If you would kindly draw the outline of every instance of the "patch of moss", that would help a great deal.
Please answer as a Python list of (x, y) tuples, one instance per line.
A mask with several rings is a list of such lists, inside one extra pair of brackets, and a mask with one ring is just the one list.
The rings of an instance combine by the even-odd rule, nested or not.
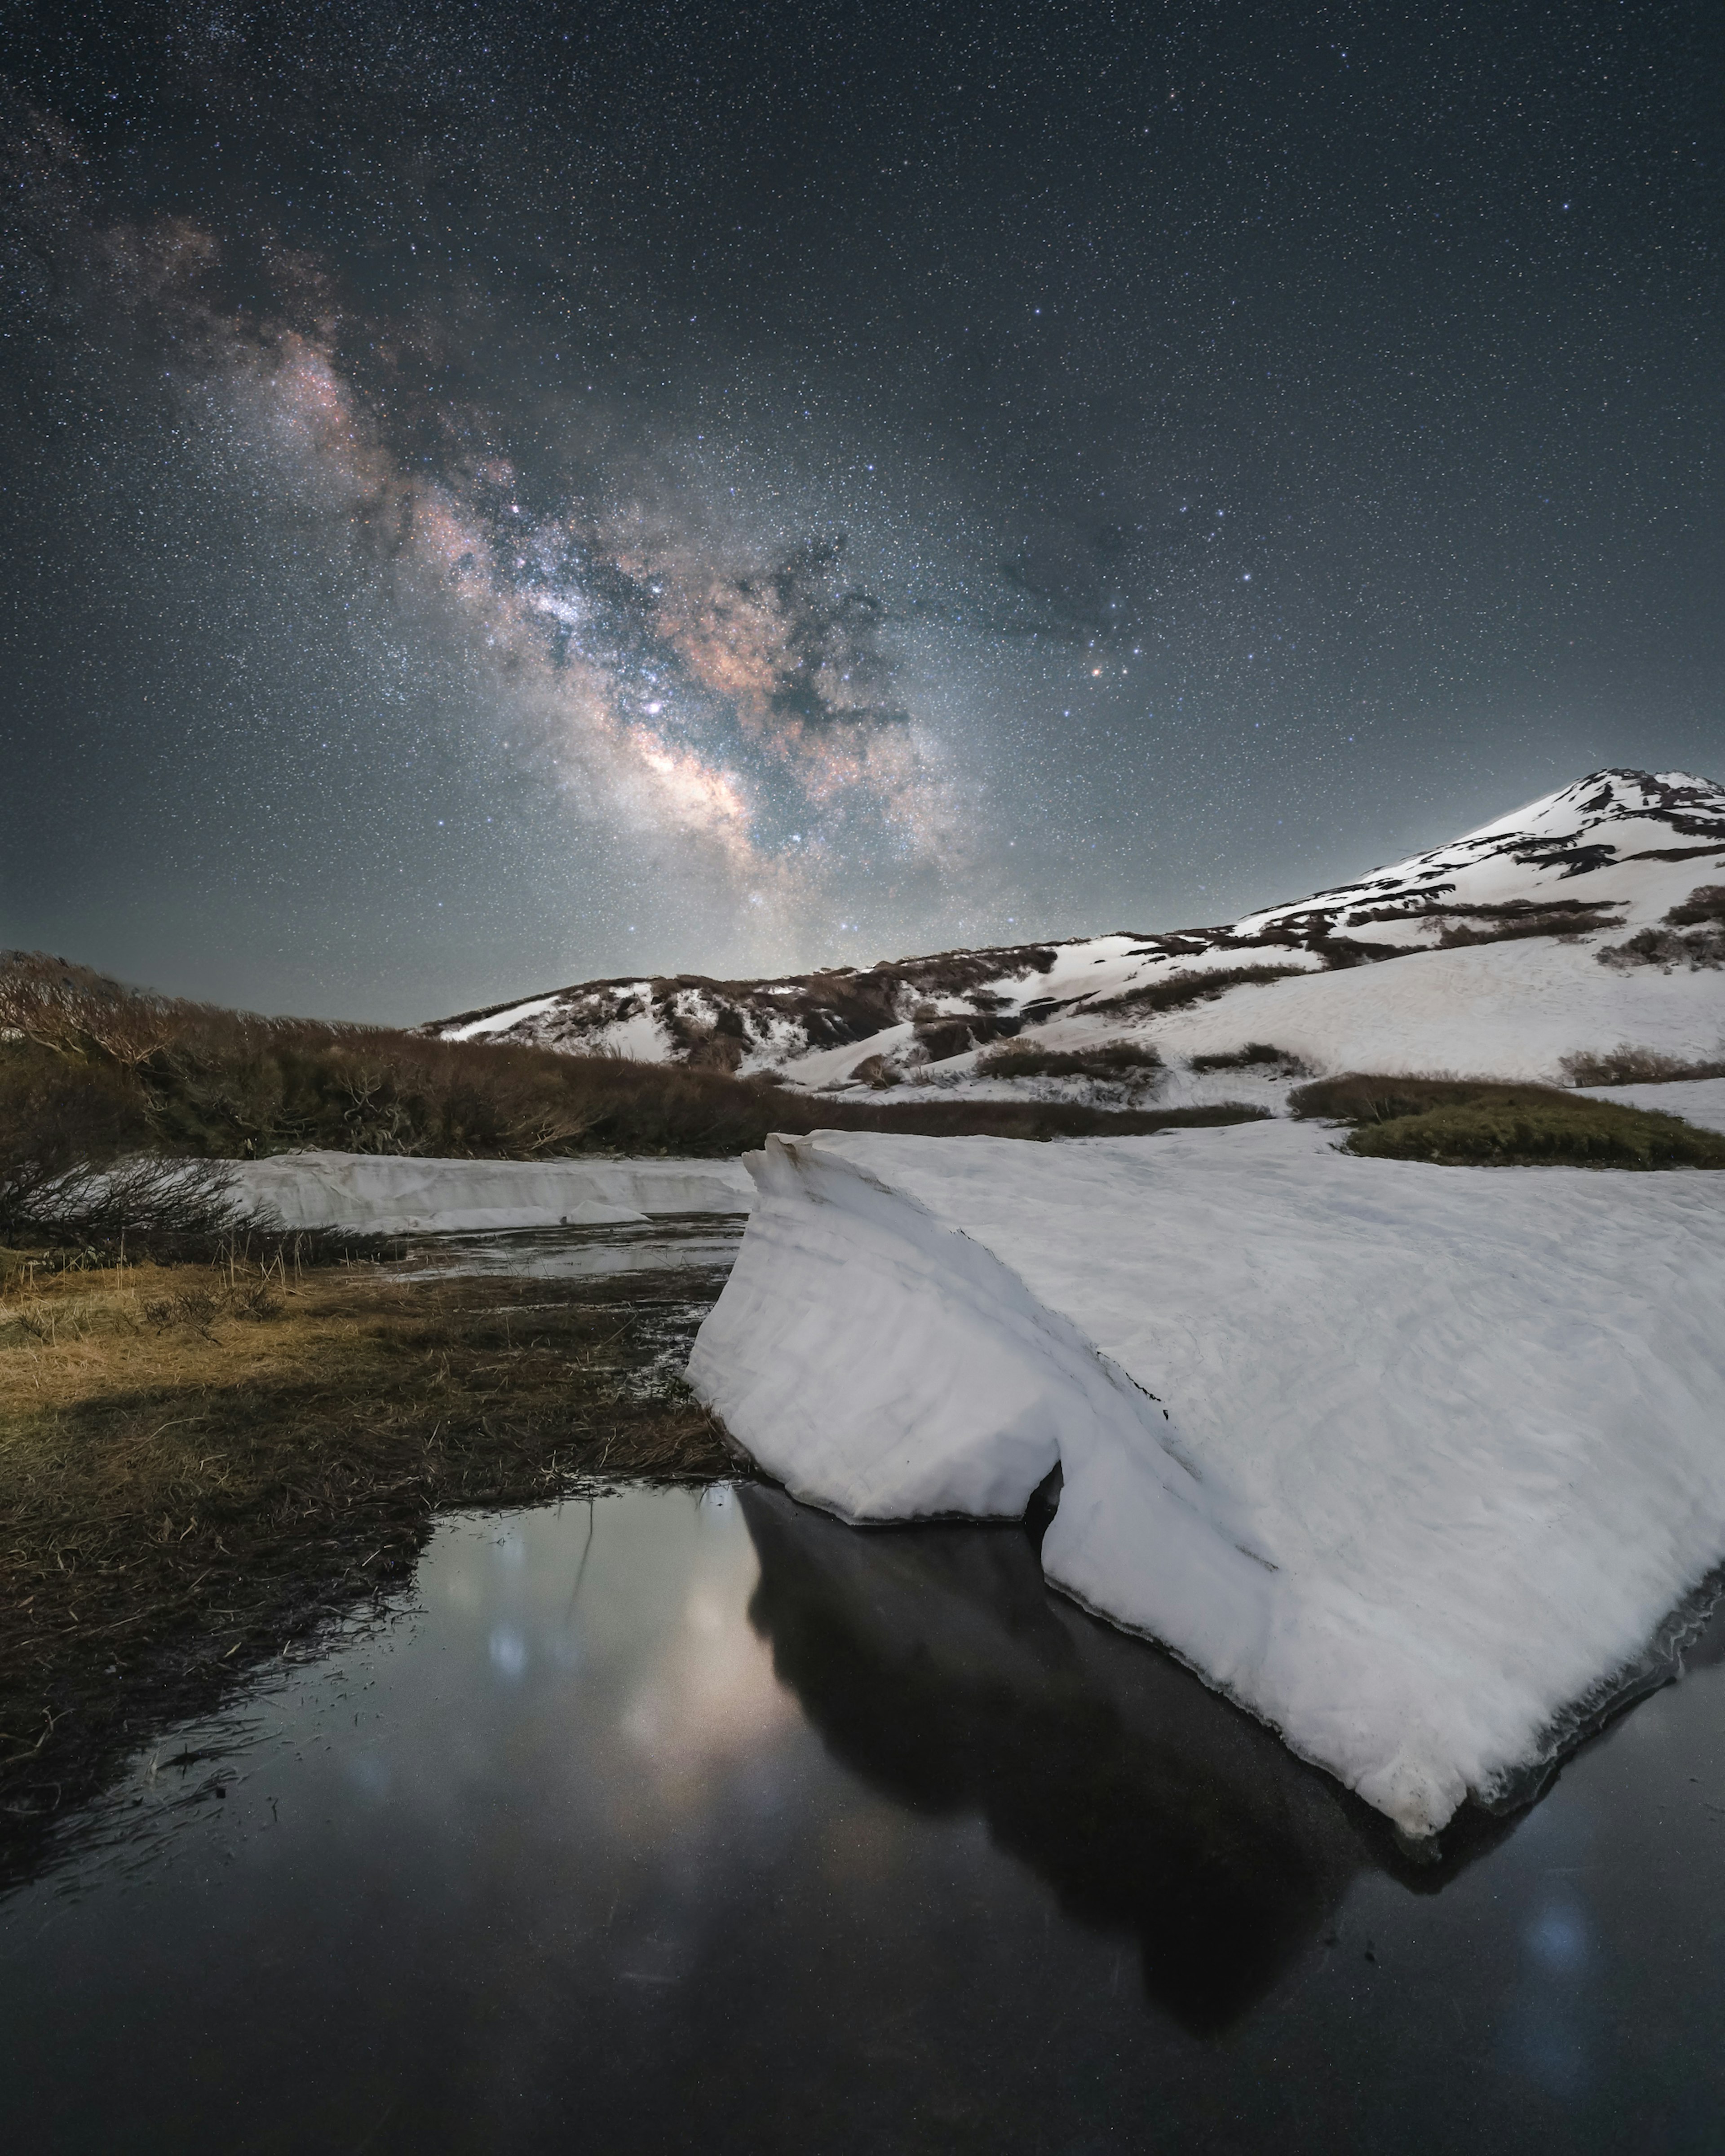
[(1570, 1165), (1647, 1170), (1681, 1168), (1725, 1168), (1725, 1137), (1687, 1124), (1673, 1116), (1558, 1094), (1525, 1100), (1483, 1098), (1360, 1125), (1348, 1142), (1347, 1151), (1366, 1157), (1473, 1165)]

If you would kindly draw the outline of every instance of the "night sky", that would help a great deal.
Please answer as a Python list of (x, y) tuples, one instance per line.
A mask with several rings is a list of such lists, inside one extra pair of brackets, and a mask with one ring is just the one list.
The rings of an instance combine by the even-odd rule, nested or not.
[(778, 970), (1043, 935), (1211, 922), (1435, 842), (1604, 763), (1725, 773), (1725, 562), (1713, 462), (1721, 406), (1721, 18), (1716, 5), (898, 5), (100, 6), (1, 6), (0, 942), (48, 947), (167, 989), (268, 1009), (412, 1021), (597, 974)]

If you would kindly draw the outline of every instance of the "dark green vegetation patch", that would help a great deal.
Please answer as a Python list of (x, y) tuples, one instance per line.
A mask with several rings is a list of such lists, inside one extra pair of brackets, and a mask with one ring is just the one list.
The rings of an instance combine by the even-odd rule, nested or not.
[(1687, 1124), (1675, 1116), (1600, 1101), (1551, 1086), (1458, 1080), (1349, 1074), (1305, 1085), (1290, 1096), (1294, 1115), (1353, 1123), (1346, 1150), (1363, 1157), (1423, 1161), (1444, 1165), (1566, 1165), (1647, 1170), (1678, 1168), (1725, 1168), (1725, 1137)]

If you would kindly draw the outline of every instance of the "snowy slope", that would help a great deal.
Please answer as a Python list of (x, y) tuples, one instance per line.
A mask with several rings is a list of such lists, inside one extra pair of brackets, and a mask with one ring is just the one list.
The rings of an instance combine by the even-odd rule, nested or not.
[[(1725, 788), (1686, 774), (1601, 771), (1440, 848), (1308, 898), (1260, 910), (1224, 927), (943, 954), (770, 982), (721, 983), (692, 977), (598, 982), (441, 1022), (429, 1029), (450, 1038), (501, 1040), (747, 1070), (773, 1069), (799, 1086), (827, 1087), (886, 1081), (999, 1089), (977, 1071), (978, 1052), (1009, 1037), (1065, 1051), (1122, 1040), (1152, 1041), (1172, 1061), (1270, 1041), (1322, 1072), (1353, 1068), (1562, 1079), (1565, 1059), (1634, 1045), (1685, 1062), (1718, 1056), (1725, 1026), (1725, 928), (1670, 931), (1665, 917), (1697, 890), (1725, 883)], [(1600, 960), (1648, 930), (1665, 939), (1660, 952)]]
[(1052, 1147), (827, 1133), (751, 1157), (760, 1194), (734, 1274), (696, 1342), (691, 1381), (741, 1441), (796, 1495), (860, 1522), (949, 1515), (1014, 1518), (1056, 1463), (1065, 1486), (1042, 1552), (1049, 1578), (1091, 1608), (1160, 1640), (1415, 1836), (1438, 1830), (1469, 1790), (1491, 1798), (1558, 1745), (1565, 1713), (1601, 1695), (1725, 1553), (1724, 1211), (1712, 1177), (1442, 1168), (1341, 1156), (1324, 1131), (1285, 1122)]

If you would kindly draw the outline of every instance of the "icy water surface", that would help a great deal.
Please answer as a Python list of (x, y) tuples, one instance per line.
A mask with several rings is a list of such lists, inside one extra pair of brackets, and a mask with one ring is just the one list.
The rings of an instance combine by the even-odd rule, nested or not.
[(1171, 1662), (1045, 1593), (1029, 1535), (1017, 1529), (847, 1530), (763, 1487), (650, 1492), (444, 1524), (394, 1612), (252, 1691), (235, 1712), (177, 1730), (71, 1836), (57, 1866), (0, 1902), (0, 2115), (8, 2149), (34, 2150), (886, 2152), (1719, 2150), (1725, 2135), (1725, 1625), (1716, 1620), (1681, 1681), (1644, 1702), (1570, 1763), (1540, 1806), (1464, 1844), (1438, 1873), (1409, 1871), (1378, 1820)]

